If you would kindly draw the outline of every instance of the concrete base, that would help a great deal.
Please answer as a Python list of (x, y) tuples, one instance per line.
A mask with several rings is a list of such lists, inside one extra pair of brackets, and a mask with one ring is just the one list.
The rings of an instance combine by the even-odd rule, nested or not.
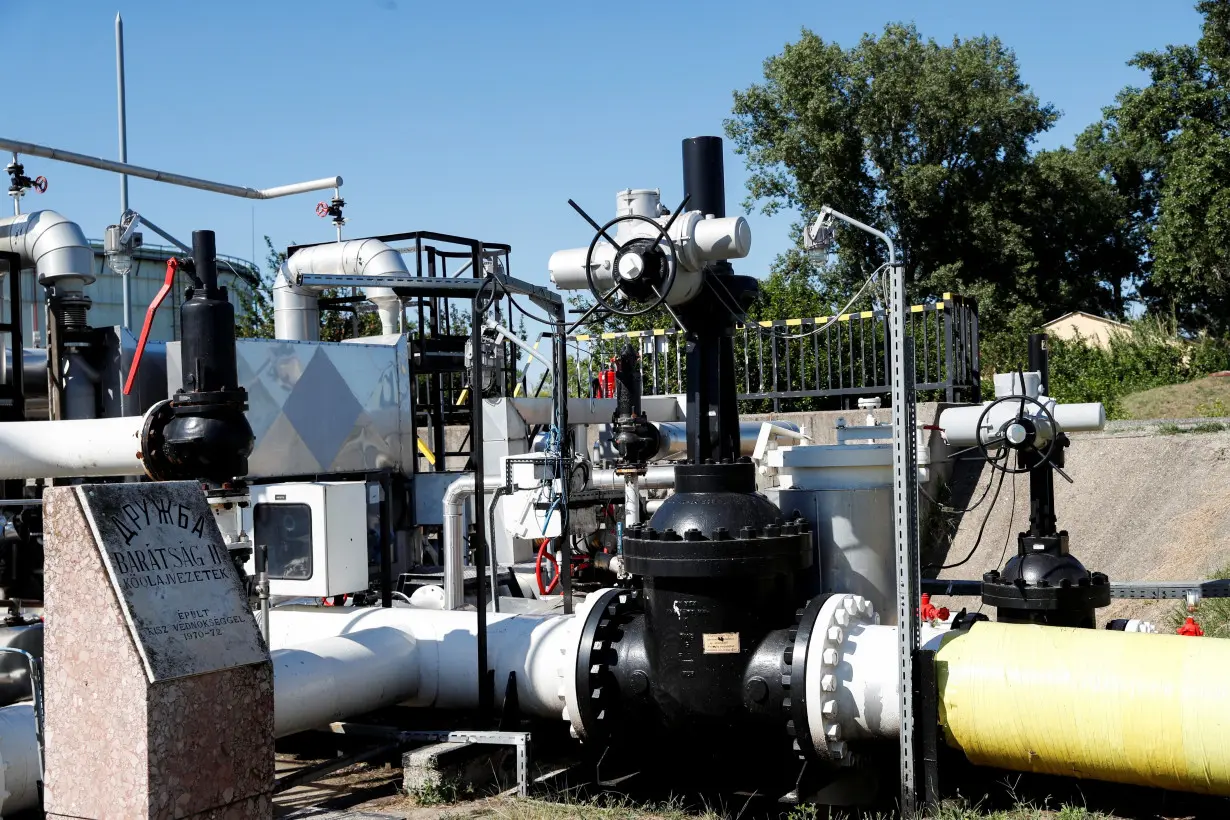
[(516, 754), (513, 747), (445, 742), (423, 747), (404, 753), (402, 758), (404, 791), (409, 795), (434, 790), (478, 791), (493, 782), (516, 785)]

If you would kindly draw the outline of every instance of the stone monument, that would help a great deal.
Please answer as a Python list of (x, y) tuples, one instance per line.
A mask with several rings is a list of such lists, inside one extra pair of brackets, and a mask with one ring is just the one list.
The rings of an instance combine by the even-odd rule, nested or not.
[(50, 488), (45, 492), (45, 730), (46, 750), (44, 807), (48, 818), (271, 818), (274, 776), (272, 667), (239, 576), (197, 482), (86, 485)]

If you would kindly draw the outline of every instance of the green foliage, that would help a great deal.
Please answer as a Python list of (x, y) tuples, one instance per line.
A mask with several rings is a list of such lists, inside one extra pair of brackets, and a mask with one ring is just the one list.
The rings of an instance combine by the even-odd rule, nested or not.
[(1091, 345), (1078, 338), (1074, 340), (1051, 339), (1049, 345), (1050, 389), (1052, 396), (1062, 402), (1103, 401), (1110, 418), (1122, 417), (1121, 396), (1159, 386), (1183, 383), (1223, 368), (1227, 354), (1226, 343), (1203, 337), (1192, 343), (1167, 330), (1163, 324), (1147, 320), (1133, 323), (1131, 333), (1114, 333), (1107, 348)]
[(1099, 123), (1093, 125), (1077, 140), (1081, 151), (1094, 158), (1120, 198), (1129, 204), (1126, 214), (1128, 234), (1144, 245), (1144, 268), (1150, 272), (1140, 291), (1151, 309), (1175, 312), (1185, 330), (1211, 329), (1221, 334), (1230, 329), (1230, 215), (1230, 63), (1230, 0), (1204, 0), (1195, 6), (1205, 16), (1202, 37), (1196, 45), (1169, 46), (1165, 50), (1138, 54), (1128, 64), (1149, 73), (1148, 86), (1124, 89)]
[[(846, 50), (805, 29), (799, 40), (764, 62), (765, 81), (735, 94), (734, 112), (726, 130), (750, 168), (748, 207), (759, 203), (766, 213), (791, 206), (810, 218), (825, 204), (887, 231), (895, 240), (914, 300), (950, 291), (979, 299), (983, 338), (1009, 337), (1004, 346), (1037, 327), (1045, 317), (1076, 309), (1116, 314), (1123, 310), (1124, 290), (1137, 277), (1138, 248), (1125, 230), (1124, 205), (1091, 156), (1067, 150), (1030, 153), (1034, 139), (1055, 124), (1056, 111), (1040, 102), (1021, 79), (1014, 53), (995, 37), (981, 37), (944, 43), (923, 39), (914, 27), (893, 24)], [(796, 253), (780, 257), (774, 271), (815, 280), (822, 301), (834, 302), (848, 296), (884, 258), (882, 245), (862, 232), (839, 226), (834, 264), (808, 272), (806, 259)]]

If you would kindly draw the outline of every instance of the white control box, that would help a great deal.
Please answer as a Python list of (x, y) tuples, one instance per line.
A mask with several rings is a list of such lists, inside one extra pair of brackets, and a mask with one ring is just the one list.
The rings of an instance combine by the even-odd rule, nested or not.
[[(267, 552), (271, 596), (330, 597), (367, 590), (369, 585), (368, 530), (367, 526), (368, 490), (365, 481), (347, 482), (304, 482), (251, 486), (251, 522), (249, 528), (255, 549), (264, 546)], [(250, 575), (255, 573), (255, 559), (250, 559), (244, 568)]]

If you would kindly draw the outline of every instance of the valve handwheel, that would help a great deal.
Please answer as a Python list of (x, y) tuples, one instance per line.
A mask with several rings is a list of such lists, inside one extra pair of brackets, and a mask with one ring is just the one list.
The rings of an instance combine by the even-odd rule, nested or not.
[[(1043, 403), (1029, 396), (1003, 396), (987, 405), (979, 416), (975, 432), (978, 450), (991, 467), (1010, 474), (1025, 474), (1040, 465), (1049, 463), (1058, 437), (1057, 433), (1058, 427), (1052, 414)], [(1015, 416), (1000, 426), (997, 436), (989, 439), (983, 436), (984, 424), (994, 407), (1009, 402), (1019, 402), (1019, 408)], [(1035, 444), (1038, 429), (1034, 419), (1026, 417), (1025, 408), (1027, 403), (1037, 406), (1041, 415), (1050, 426), (1050, 436), (1044, 447), (1040, 448)], [(1008, 467), (1006, 455), (1013, 451), (1022, 454), (1037, 453), (1037, 464), (1013, 467)], [(1004, 448), (1004, 456), (991, 457), (988, 448), (997, 444)]]
[(48, 188), (48, 181), (45, 176), (40, 175), (32, 181), (32, 186), (35, 191), (40, 194), (44, 194)]
[[(596, 231), (588, 247), (585, 262), (586, 282), (598, 305), (611, 313), (631, 317), (645, 314), (664, 304), (675, 283), (678, 266), (678, 249), (668, 232), (689, 201), (691, 196), (685, 198), (664, 225), (649, 217), (636, 214), (627, 214), (614, 218), (601, 227), (570, 199), (569, 203)], [(612, 262), (613, 287), (604, 294), (594, 280), (593, 257), (599, 241), (604, 238), (615, 249), (616, 254)], [(621, 244), (615, 241), (607, 231), (623, 222), (645, 222), (653, 228), (655, 235), (633, 237)], [(622, 295), (629, 306), (620, 307), (609, 300), (617, 294)], [(643, 304), (639, 307), (630, 306), (638, 302)]]
[(330, 207), (328, 203), (322, 201), (317, 204), (315, 211), (318, 217), (324, 218), (330, 215)]

